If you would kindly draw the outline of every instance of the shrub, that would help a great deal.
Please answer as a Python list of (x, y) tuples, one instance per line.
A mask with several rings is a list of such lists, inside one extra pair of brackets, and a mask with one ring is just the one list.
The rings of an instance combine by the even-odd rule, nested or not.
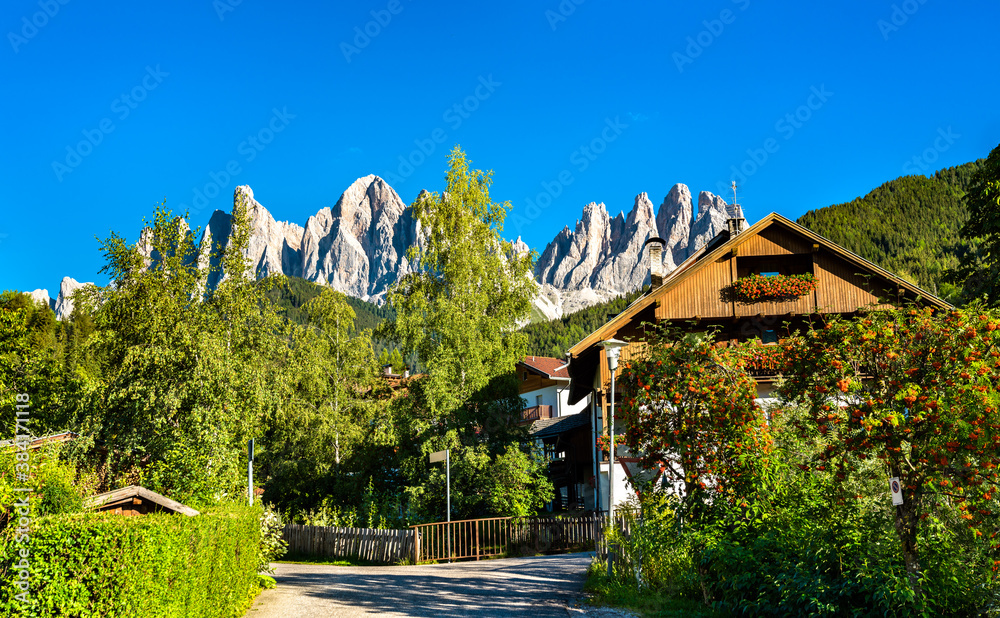
[(284, 523), (279, 512), (270, 505), (264, 504), (261, 516), (261, 551), (260, 555), (261, 563), (258, 567), (259, 572), (274, 573), (270, 566), (271, 562), (283, 556), (287, 550), (287, 543), (283, 538), (283, 531)]
[[(212, 616), (228, 617), (241, 614), (261, 587), (257, 571), (261, 561), (261, 509), (227, 504), (195, 517), (172, 514), (155, 514), (132, 517), (102, 513), (49, 516), (35, 521), (27, 544), (15, 544), (11, 528), (6, 531), (0, 551), (0, 614), (15, 616)], [(15, 567), (24, 549), (29, 551), (31, 590), (26, 604), (14, 597), (21, 591), (13, 584), (19, 575)]]
[(59, 446), (55, 445), (41, 449), (29, 451), (29, 463), (34, 469), (27, 480), (18, 480), (15, 466), (18, 462), (15, 458), (19, 451), (15, 448), (0, 448), (0, 530), (4, 529), (14, 503), (24, 495), (16, 492), (15, 488), (25, 487), (30, 489), (29, 499), (32, 513), (38, 516), (77, 512), (82, 509), (82, 491), (75, 479), (76, 471), (72, 464), (61, 460)]

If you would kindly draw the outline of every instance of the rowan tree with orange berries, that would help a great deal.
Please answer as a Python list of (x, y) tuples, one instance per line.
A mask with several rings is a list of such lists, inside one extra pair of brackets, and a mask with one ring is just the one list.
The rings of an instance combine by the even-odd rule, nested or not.
[(743, 358), (728, 349), (717, 347), (713, 333), (681, 333), (659, 325), (643, 352), (625, 363), (617, 382), (621, 394), (619, 417), (625, 424), (624, 443), (651, 469), (659, 468), (669, 484), (684, 484), (684, 498), (693, 503), (710, 496), (729, 497), (745, 496), (753, 487), (755, 475), (766, 459), (771, 443), (763, 413), (756, 403), (756, 383), (745, 371)]
[(922, 598), (918, 536), (927, 519), (944, 509), (957, 511), (974, 537), (986, 537), (995, 550), (1000, 548), (995, 521), (1000, 510), (996, 499), (1000, 448), (1000, 314), (976, 307), (960, 311), (945, 311), (928, 308), (882, 309), (861, 312), (855, 319), (837, 318), (784, 341), (785, 379), (778, 389), (783, 399), (806, 406), (812, 422), (798, 424), (802, 434), (819, 432), (827, 446), (812, 464), (816, 469), (832, 469), (840, 480), (852, 475), (852, 461), (874, 459), (885, 474), (886, 502), (890, 504), (889, 477), (900, 478), (904, 503), (895, 507), (895, 527), (911, 586), (918, 599)]

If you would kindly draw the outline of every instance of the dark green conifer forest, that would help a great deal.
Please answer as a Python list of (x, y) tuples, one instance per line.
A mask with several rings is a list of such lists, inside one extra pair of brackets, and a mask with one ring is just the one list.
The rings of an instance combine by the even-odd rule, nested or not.
[(933, 176), (905, 176), (886, 182), (865, 195), (849, 202), (809, 211), (798, 219), (798, 223), (888, 270), (953, 303), (959, 303), (958, 288), (947, 280), (947, 270), (957, 268), (961, 256), (968, 252), (970, 245), (959, 234), (969, 215), (963, 200), (973, 174), (982, 167), (983, 160), (937, 171)]

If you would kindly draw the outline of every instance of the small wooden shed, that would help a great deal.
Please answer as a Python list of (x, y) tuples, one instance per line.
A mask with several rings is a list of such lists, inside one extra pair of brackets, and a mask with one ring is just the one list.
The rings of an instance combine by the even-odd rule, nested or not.
[(110, 512), (127, 516), (142, 515), (159, 512), (178, 513), (190, 516), (199, 515), (198, 511), (155, 492), (140, 486), (133, 485), (127, 487), (93, 496), (85, 500), (85, 507), (92, 510)]

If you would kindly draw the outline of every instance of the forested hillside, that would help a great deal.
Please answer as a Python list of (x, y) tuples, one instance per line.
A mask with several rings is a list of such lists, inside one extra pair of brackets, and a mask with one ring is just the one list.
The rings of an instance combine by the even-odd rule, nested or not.
[(963, 198), (971, 176), (983, 164), (981, 160), (938, 171), (932, 176), (904, 176), (885, 183), (864, 196), (847, 203), (834, 205), (808, 212), (798, 219), (798, 223), (891, 271), (946, 299), (955, 300), (956, 287), (944, 281), (944, 271), (958, 265), (958, 257), (966, 246), (959, 236), (959, 230), (968, 218)]
[(533, 323), (525, 326), (523, 330), (528, 336), (528, 354), (561, 358), (565, 351), (602, 325), (611, 317), (621, 312), (632, 302), (642, 294), (643, 290), (637, 290), (631, 293), (548, 322)]
[[(267, 297), (274, 303), (279, 313), (295, 324), (305, 324), (308, 320), (308, 316), (302, 306), (313, 298), (319, 295), (324, 288), (317, 284), (298, 277), (287, 277), (285, 284), (272, 287), (267, 293)], [(396, 314), (389, 307), (372, 304), (350, 296), (346, 296), (347, 303), (355, 311), (356, 317), (354, 323), (356, 332), (366, 329), (374, 330), (377, 326), (385, 320), (394, 320)]]

